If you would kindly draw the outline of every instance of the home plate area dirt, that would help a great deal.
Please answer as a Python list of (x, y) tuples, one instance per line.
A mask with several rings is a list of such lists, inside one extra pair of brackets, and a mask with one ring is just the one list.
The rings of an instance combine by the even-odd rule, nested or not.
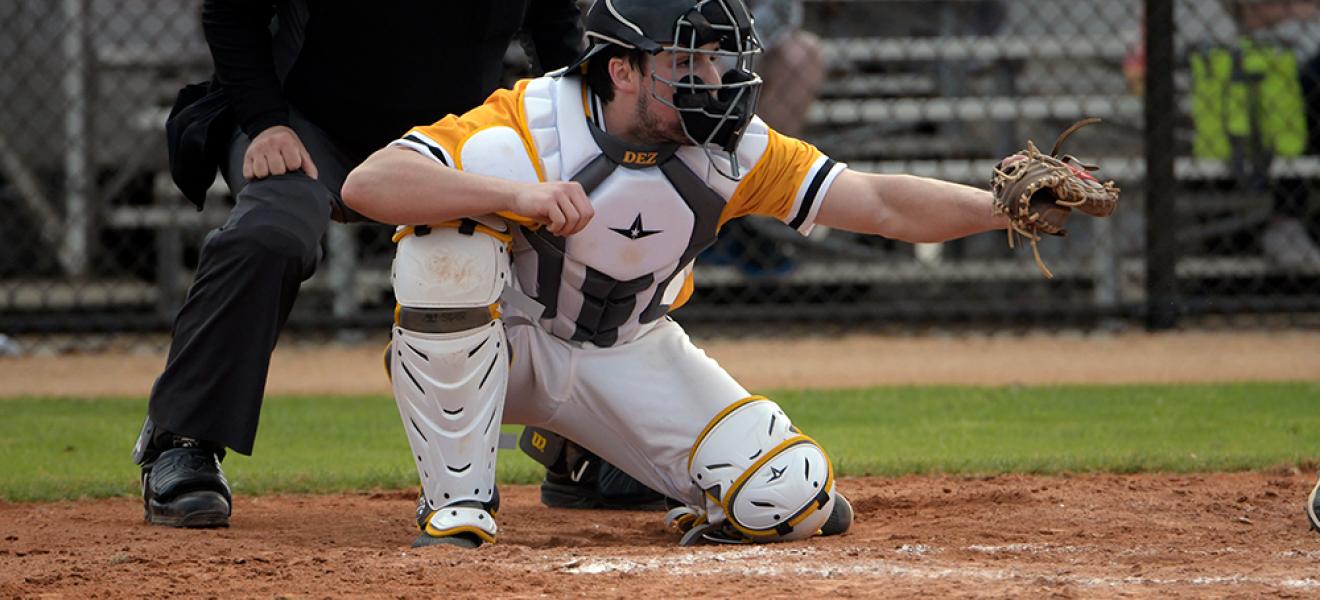
[(316, 597), (633, 598), (706, 597), (807, 598), (854, 597), (1320, 597), (1320, 534), (1308, 531), (1301, 506), (1315, 480), (1309, 471), (1278, 471), (1200, 475), (1121, 475), (845, 478), (838, 487), (854, 501), (858, 521), (846, 535), (791, 544), (677, 547), (659, 512), (575, 511), (541, 507), (536, 486), (504, 487), (499, 542), (473, 551), (450, 547), (411, 549), (414, 490), (343, 495), (238, 497), (231, 529), (180, 530), (144, 525), (138, 499), (0, 504), (0, 597)]

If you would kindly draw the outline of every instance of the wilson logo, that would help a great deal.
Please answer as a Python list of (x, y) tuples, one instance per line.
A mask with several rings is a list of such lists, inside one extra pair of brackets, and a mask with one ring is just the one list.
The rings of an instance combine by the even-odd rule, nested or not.
[(542, 435), (536, 432), (532, 432), (531, 439), (531, 445), (538, 450), (544, 451), (548, 440)]
[(625, 151), (623, 157), (623, 162), (630, 164), (647, 166), (656, 164), (658, 156), (658, 152), (645, 152)]

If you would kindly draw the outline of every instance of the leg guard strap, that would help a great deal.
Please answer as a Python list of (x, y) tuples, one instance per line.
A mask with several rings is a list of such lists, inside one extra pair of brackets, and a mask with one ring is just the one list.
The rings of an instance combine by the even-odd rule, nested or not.
[(454, 333), (487, 325), (495, 318), (492, 307), (456, 308), (435, 309), (431, 308), (414, 308), (401, 306), (398, 310), (397, 325), (404, 329), (421, 333)]

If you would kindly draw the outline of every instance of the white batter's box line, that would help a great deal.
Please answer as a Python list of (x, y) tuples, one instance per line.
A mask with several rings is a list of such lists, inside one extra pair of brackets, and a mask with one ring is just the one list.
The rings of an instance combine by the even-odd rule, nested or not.
[(1097, 550), (1096, 546), (1086, 545), (1082, 546), (1064, 545), (1059, 545), (1048, 543), (1014, 543), (1002, 545), (970, 545), (962, 548), (967, 551), (988, 554), (1002, 554), (1006, 553), (1019, 554), (1043, 554), (1088, 552)]
[(976, 579), (986, 581), (1020, 580), (1026, 576), (1047, 584), (1073, 585), (1096, 588), (1116, 588), (1138, 586), (1232, 587), (1254, 585), (1275, 588), (1320, 590), (1320, 579), (1259, 576), (1235, 573), (1177, 578), (1165, 578), (1134, 576), (1088, 576), (1033, 572), (1029, 569), (984, 568), (968, 564), (918, 564), (879, 559), (845, 560), (829, 565), (827, 556), (813, 556), (814, 565), (804, 564), (800, 557), (821, 553), (792, 549), (755, 548), (730, 552), (700, 551), (678, 556), (650, 557), (580, 557), (551, 569), (574, 575), (595, 575), (613, 573), (635, 574), (649, 572), (680, 576), (836, 577), (842, 576), (875, 578), (904, 577), (920, 579)]

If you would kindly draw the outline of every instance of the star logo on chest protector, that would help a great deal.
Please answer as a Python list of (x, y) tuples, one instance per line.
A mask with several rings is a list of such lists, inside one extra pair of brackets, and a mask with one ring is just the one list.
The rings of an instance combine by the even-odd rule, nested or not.
[(631, 225), (627, 228), (615, 228), (611, 227), (610, 230), (630, 239), (635, 240), (643, 238), (654, 234), (661, 233), (661, 230), (646, 230), (643, 225), (640, 213), (639, 212)]

